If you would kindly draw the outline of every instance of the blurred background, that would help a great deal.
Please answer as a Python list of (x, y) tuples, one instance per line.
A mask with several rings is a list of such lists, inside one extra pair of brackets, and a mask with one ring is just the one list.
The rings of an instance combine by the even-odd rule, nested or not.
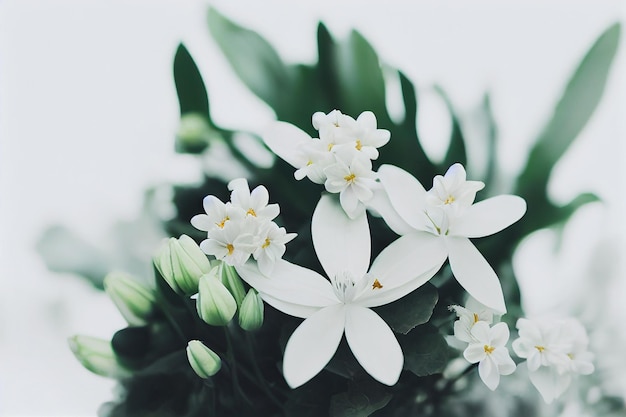
[[(199, 181), (202, 166), (197, 158), (173, 152), (180, 114), (171, 69), (177, 45), (183, 41), (203, 73), (210, 97), (212, 117), (223, 127), (261, 132), (274, 117), (273, 112), (240, 83), (210, 36), (206, 21), (208, 4), (238, 23), (261, 33), (289, 63), (316, 61), (316, 26), (321, 19), (337, 39), (356, 28), (370, 41), (385, 64), (403, 70), (416, 85), (421, 98), (419, 130), (430, 155), (441, 160), (451, 128), (444, 104), (433, 88), (441, 85), (461, 114), (472, 114), (489, 92), (501, 143), (498, 156), (504, 171), (513, 175), (523, 166), (528, 147), (548, 119), (571, 73), (599, 34), (616, 21), (625, 22), (626, 8), (620, 0), (584, 1), (440, 1), (314, 1), (239, 1), (1, 1), (0, 9), (0, 416), (94, 416), (99, 405), (113, 397), (113, 382), (89, 373), (75, 360), (65, 340), (78, 332), (108, 339), (125, 322), (104, 294), (76, 275), (49, 272), (39, 254), (44, 232), (56, 224), (68, 229), (51, 229), (62, 237), (69, 230), (84, 243), (80, 251), (60, 245), (43, 249), (78, 268), (86, 263), (107, 270), (127, 266), (135, 257), (147, 261), (162, 237), (151, 218), (141, 216), (145, 189), (163, 184)], [(615, 365), (607, 380), (617, 395), (626, 396), (626, 365), (619, 353), (625, 339), (626, 270), (623, 265), (626, 199), (624, 157), (626, 86), (623, 80), (626, 56), (623, 38), (602, 100), (592, 119), (555, 169), (550, 185), (551, 197), (563, 204), (582, 192), (593, 191), (604, 200), (581, 208), (564, 227), (562, 240), (550, 229), (534, 233), (520, 247), (514, 260), (527, 315), (577, 315), (600, 330), (591, 346), (610, 346), (602, 362)], [(168, 216), (167, 194), (152, 196), (165, 202), (156, 216)], [(119, 250), (132, 239), (132, 254)], [(463, 126), (471, 134), (470, 122)]]

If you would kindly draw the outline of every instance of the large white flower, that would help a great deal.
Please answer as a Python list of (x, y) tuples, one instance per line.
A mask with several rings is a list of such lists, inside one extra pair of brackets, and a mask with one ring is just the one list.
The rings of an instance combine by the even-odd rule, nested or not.
[(478, 369), (480, 377), (488, 388), (492, 390), (496, 389), (500, 380), (500, 375), (508, 375), (514, 372), (517, 367), (509, 355), (508, 350), (505, 345), (509, 338), (509, 330), (507, 325), (503, 322), (495, 324), (491, 329), (486, 322), (478, 321), (471, 329), (472, 340), (463, 353), (464, 357), (471, 363), (479, 363)]
[(285, 261), (276, 262), (270, 279), (259, 272), (256, 264), (250, 262), (237, 268), (239, 275), (259, 292), (266, 302), (285, 313), (305, 319), (294, 332), (287, 343), (283, 363), (283, 373), (288, 384), (294, 388), (304, 384), (320, 372), (334, 355), (344, 333), (349, 346), (357, 360), (370, 375), (384, 384), (391, 385), (397, 383), (403, 364), (403, 353), (391, 329), (371, 308), (392, 302), (404, 296), (430, 279), (437, 269), (419, 267), (405, 258), (391, 245), (380, 253), (368, 271), (371, 252), (370, 234), (366, 215), (351, 221), (331, 196), (326, 194), (320, 199), (312, 218), (312, 236), (315, 249), (321, 264), (329, 279), (316, 272)]
[(586, 375), (593, 372), (594, 367), (591, 362), (593, 355), (587, 351), (588, 339), (584, 328), (580, 323), (573, 319), (558, 321), (533, 321), (523, 318), (518, 320), (517, 325), (519, 336), (512, 344), (513, 349), (518, 356), (526, 359), (526, 364), (531, 382), (540, 393), (546, 403), (550, 403), (561, 395), (569, 386), (573, 376), (579, 374)]
[[(388, 210), (381, 214), (388, 217), (396, 213), (412, 229), (398, 240), (397, 246), (405, 250), (403, 255), (421, 262), (430, 262), (432, 267), (440, 267), (448, 257), (454, 276), (470, 295), (486, 306), (500, 313), (504, 313), (506, 308), (500, 283), (495, 272), (469, 239), (491, 235), (507, 227), (521, 218), (526, 210), (526, 203), (521, 197), (509, 195), (501, 195), (473, 204), (475, 193), (482, 187), (482, 183), (465, 180), (465, 171), (460, 164), (455, 164), (448, 171), (444, 177), (435, 177), (433, 189), (427, 192), (418, 180), (407, 172), (397, 167), (389, 165), (380, 166), (378, 176), (387, 194), (394, 211)], [(420, 254), (427, 248), (435, 254), (430, 258), (426, 258)], [(389, 223), (399, 223), (399, 219), (384, 218)], [(371, 201), (372, 206), (377, 209), (378, 201)]]

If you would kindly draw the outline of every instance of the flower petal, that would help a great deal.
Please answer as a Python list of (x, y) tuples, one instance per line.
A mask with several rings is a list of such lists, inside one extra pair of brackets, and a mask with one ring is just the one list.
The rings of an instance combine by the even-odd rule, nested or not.
[(345, 305), (339, 304), (322, 309), (308, 318), (298, 326), (288, 341), (283, 358), (283, 373), (286, 381), (291, 388), (295, 388), (307, 382), (321, 371), (334, 355), (343, 335), (345, 322)]
[(461, 286), (473, 297), (479, 302), (501, 314), (506, 313), (506, 308), (502, 291), (501, 285), (496, 274), (488, 263), (472, 243), (467, 238), (457, 237), (446, 237), (445, 239), (449, 254), (449, 260), (450, 266), (455, 277)]
[(283, 122), (276, 122), (263, 134), (263, 140), (268, 147), (278, 156), (294, 167), (299, 168), (305, 165), (307, 161), (301, 151), (301, 146), (309, 143), (311, 137), (304, 131), (289, 123)]
[(543, 366), (533, 371), (529, 371), (529, 378), (531, 382), (539, 392), (546, 403), (550, 404), (555, 399), (561, 395), (569, 385), (572, 377), (567, 373), (559, 374), (555, 368)]
[(480, 377), (487, 387), (492, 391), (496, 389), (499, 383), (500, 377), (496, 364), (493, 361), (488, 355), (479, 364), (478, 368)]
[(382, 165), (378, 171), (378, 176), (389, 197), (392, 206), (401, 217), (412, 227), (419, 230), (426, 230), (425, 219), (423, 214), (425, 203), (426, 191), (420, 182), (407, 172), (399, 168), (392, 165)]
[(373, 194), (372, 199), (368, 200), (366, 204), (367, 208), (374, 212), (373, 214), (383, 218), (386, 224), (398, 235), (405, 235), (415, 230), (406, 222), (402, 218), (392, 206), (388, 196), (383, 187), (377, 182), (377, 186), (372, 188)]
[(471, 363), (476, 363), (481, 361), (485, 359), (486, 355), (483, 344), (477, 343), (470, 343), (466, 349), (464, 350), (463, 355), (466, 360)]
[(235, 268), (244, 281), (261, 293), (265, 293), (271, 297), (289, 303), (314, 307), (324, 307), (338, 303), (337, 299), (329, 281), (318, 273), (280, 259), (275, 263), (271, 278), (262, 274), (254, 262), (248, 262)]
[(395, 384), (398, 380), (403, 366), (404, 358), (400, 345), (389, 326), (373, 311), (367, 308), (351, 305), (346, 310), (345, 334), (348, 343), (357, 360), (372, 377), (380, 382), (390, 386)]
[(266, 293), (259, 292), (259, 294), (264, 301), (268, 304), (280, 311), (286, 314), (296, 317), (303, 318), (307, 318), (311, 316), (318, 311), (326, 307), (320, 307), (297, 304), (292, 303), (282, 300), (276, 298), (271, 296)]
[(447, 256), (447, 250), (442, 238), (425, 232), (416, 231), (399, 238), (382, 251), (373, 262), (369, 274), (374, 276), (382, 286), (368, 289), (358, 297), (358, 304), (369, 307), (382, 305), (397, 300), (427, 282), (440, 268)]
[(463, 215), (456, 219), (450, 231), (450, 235), (474, 238), (488, 236), (498, 232), (509, 226), (517, 221), (523, 216), (526, 211), (526, 203), (524, 199), (520, 197), (511, 195), (499, 195), (471, 205)]
[(312, 238), (316, 253), (322, 266), (329, 277), (334, 277), (339, 271), (350, 271), (356, 278), (365, 275), (369, 266), (371, 251), (371, 244), (369, 227), (367, 217), (363, 215), (351, 220), (331, 195), (323, 194), (313, 214), (311, 228)]

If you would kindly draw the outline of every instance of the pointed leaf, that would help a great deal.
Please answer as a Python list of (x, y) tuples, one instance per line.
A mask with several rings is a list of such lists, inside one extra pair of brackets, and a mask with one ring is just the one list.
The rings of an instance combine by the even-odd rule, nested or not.
[(392, 395), (388, 392), (379, 384), (368, 379), (366, 380), (358, 380), (351, 384), (349, 391), (331, 396), (330, 413), (330, 417), (366, 417), (370, 415), (375, 411), (379, 410), (385, 407), (391, 399)]
[(188, 113), (196, 113), (208, 117), (209, 115), (209, 105), (207, 91), (199, 70), (185, 46), (180, 43), (175, 55), (173, 67), (174, 80), (179, 101), (181, 115)]
[(417, 328), (407, 334), (406, 336), (398, 335), (398, 340), (401, 346), (405, 356), (404, 368), (419, 376), (426, 376), (441, 372), (447, 364), (450, 357), (450, 349), (443, 336), (436, 331), (436, 329), (425, 326), (425, 328)]
[(402, 298), (392, 303), (379, 307), (374, 309), (396, 333), (406, 334), (418, 325), (426, 323), (430, 318), (434, 308), (438, 300), (438, 291), (432, 284), (426, 283), (416, 290)]

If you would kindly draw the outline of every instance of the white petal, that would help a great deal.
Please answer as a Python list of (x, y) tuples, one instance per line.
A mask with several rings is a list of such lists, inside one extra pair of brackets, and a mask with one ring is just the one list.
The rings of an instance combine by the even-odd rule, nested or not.
[(374, 261), (369, 273), (379, 280), (383, 288), (370, 288), (359, 296), (358, 303), (363, 306), (372, 307), (386, 304), (402, 297), (427, 282), (440, 268), (447, 256), (447, 250), (442, 238), (424, 232), (416, 232), (400, 237), (381, 252)]
[(493, 346), (500, 347), (505, 345), (509, 339), (510, 333), (508, 326), (505, 322), (501, 322), (494, 325), (491, 329), (491, 342)]
[(241, 278), (258, 291), (285, 302), (307, 306), (318, 307), (323, 307), (337, 303), (337, 299), (329, 281), (318, 273), (283, 260), (278, 260), (274, 266), (271, 277), (266, 277), (258, 270), (258, 266), (252, 261), (235, 268)]
[(426, 191), (420, 182), (407, 172), (399, 168), (392, 165), (382, 165), (378, 171), (378, 176), (389, 197), (392, 206), (401, 217), (410, 225), (414, 228), (420, 230), (426, 230), (425, 220), (423, 215), (425, 203)]
[(370, 232), (367, 217), (363, 215), (353, 220), (349, 218), (331, 195), (323, 194), (313, 214), (311, 228), (312, 238), (316, 253), (322, 266), (329, 277), (334, 277), (339, 271), (348, 271), (358, 278), (365, 275), (369, 266), (371, 250)]
[(540, 393), (546, 403), (550, 404), (555, 399), (562, 394), (569, 385), (571, 378), (568, 374), (559, 375), (557, 371), (553, 368), (543, 366), (534, 371), (529, 371), (529, 377), (531, 382)]
[(348, 344), (357, 360), (372, 377), (380, 382), (390, 386), (395, 384), (398, 380), (401, 372), (404, 360), (401, 348), (389, 326), (373, 311), (367, 308), (351, 305), (346, 310), (346, 316), (345, 331)]
[(506, 313), (506, 308), (502, 291), (501, 285), (496, 274), (488, 263), (472, 243), (467, 238), (455, 237), (446, 237), (445, 239), (449, 254), (449, 260), (450, 266), (455, 277), (462, 287), (473, 297), (479, 302), (501, 314)]
[(305, 305), (291, 303), (286, 301), (275, 298), (265, 293), (259, 292), (262, 299), (268, 304), (280, 311), (286, 314), (296, 317), (303, 318), (307, 318), (311, 316), (324, 307), (309, 306)]
[(480, 377), (487, 387), (493, 391), (497, 388), (500, 379), (500, 375), (496, 365), (488, 355), (485, 359), (480, 362), (478, 368)]
[(277, 155), (291, 165), (297, 168), (304, 166), (307, 162), (300, 149), (302, 146), (307, 144), (312, 139), (308, 134), (290, 123), (282, 122), (275, 122), (266, 132), (263, 136), (263, 140), (268, 147)]
[(485, 359), (486, 355), (484, 348), (484, 344), (478, 343), (470, 343), (466, 349), (464, 350), (463, 355), (466, 360), (471, 363), (476, 363), (481, 361)]
[(398, 235), (403, 235), (411, 232), (415, 230), (409, 224), (404, 221), (393, 207), (385, 190), (379, 185), (373, 189), (374, 195), (366, 204), (367, 208), (374, 211), (372, 214), (382, 217), (386, 224)]
[(343, 335), (345, 320), (345, 305), (335, 305), (321, 310), (308, 318), (298, 326), (287, 343), (283, 360), (283, 373), (286, 381), (291, 388), (295, 388), (307, 382), (321, 371), (334, 355)]
[(517, 221), (523, 216), (526, 211), (526, 201), (520, 197), (511, 195), (500, 195), (474, 204), (467, 209), (462, 216), (455, 220), (453, 226), (450, 230), (450, 235), (467, 237), (472, 238), (488, 236), (498, 232), (509, 226)]
[(488, 323), (484, 322), (478, 321), (472, 327), (470, 332), (474, 339), (478, 341), (483, 344), (490, 344), (490, 328)]
[(214, 228), (215, 224), (211, 222), (210, 218), (208, 215), (204, 214), (199, 214), (192, 217), (190, 223), (191, 221), (192, 226), (199, 230), (204, 231), (209, 231), (213, 226)]
[(340, 202), (341, 206), (347, 215), (351, 219), (355, 219), (359, 217), (364, 214), (365, 208), (364, 204), (360, 204), (358, 197), (353, 186), (349, 186), (343, 190), (340, 194)]

